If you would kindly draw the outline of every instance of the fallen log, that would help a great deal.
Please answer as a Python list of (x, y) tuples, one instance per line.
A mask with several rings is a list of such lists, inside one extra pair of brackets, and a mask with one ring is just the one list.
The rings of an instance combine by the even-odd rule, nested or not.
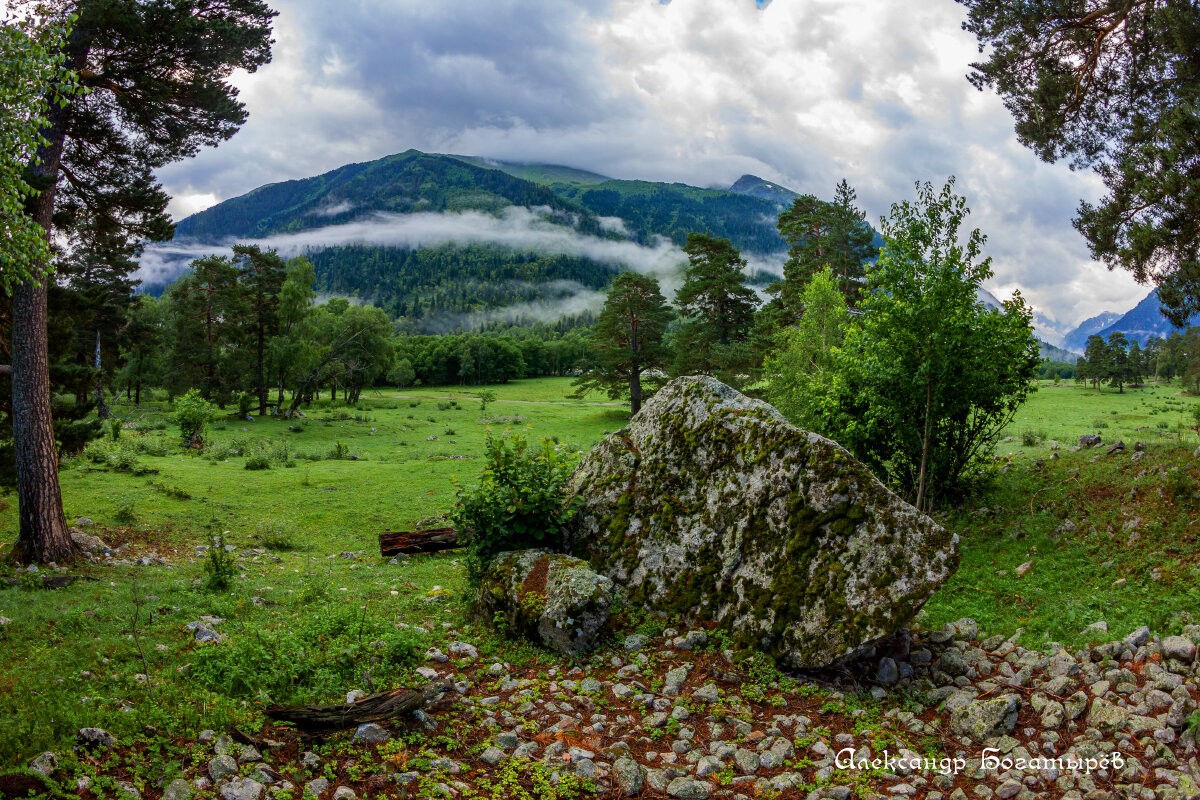
[(331, 731), (355, 727), (365, 723), (378, 722), (423, 708), (453, 686), (449, 680), (432, 681), (420, 689), (399, 689), (370, 695), (350, 704), (337, 704), (321, 706), (268, 706), (263, 713), (269, 718), (276, 721), (293, 723), (298, 730), (309, 732)]
[(459, 544), (457, 534), (453, 528), (436, 528), (424, 530), (385, 532), (379, 534), (380, 551), (382, 556), (392, 556), (403, 553), (429, 553), (458, 548)]

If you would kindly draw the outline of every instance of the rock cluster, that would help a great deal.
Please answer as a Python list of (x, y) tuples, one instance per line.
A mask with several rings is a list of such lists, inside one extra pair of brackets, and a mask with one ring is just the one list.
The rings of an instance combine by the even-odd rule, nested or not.
[(580, 509), (566, 529), (566, 547), (626, 590), (634, 603), (696, 619), (710, 619), (733, 631), (739, 643), (767, 651), (785, 665), (802, 668), (823, 667), (904, 626), (957, 565), (957, 538), (893, 494), (842, 447), (823, 437), (795, 428), (774, 409), (706, 376), (673, 380), (650, 400), (623, 431), (608, 436), (588, 454), (571, 479), (571, 492)]

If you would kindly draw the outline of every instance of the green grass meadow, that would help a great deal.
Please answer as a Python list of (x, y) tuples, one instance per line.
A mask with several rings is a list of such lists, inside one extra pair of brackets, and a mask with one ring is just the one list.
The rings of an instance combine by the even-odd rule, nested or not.
[[(571, 400), (569, 379), (543, 379), (492, 387), (498, 398), (483, 411), (474, 393), (441, 387), (369, 394), (354, 409), (323, 399), (297, 421), (219, 419), (210, 426), (208, 450), (185, 453), (162, 405), (116, 406), (116, 414), (138, 427), (63, 463), (61, 478), (67, 517), (87, 516), (128, 565), (78, 564), (71, 571), (86, 578), (56, 592), (35, 588), (37, 576), (8, 570), (0, 596), (0, 665), (0, 765), (15, 765), (46, 749), (63, 749), (79, 727), (98, 725), (129, 741), (143, 739), (167, 750), (147, 760), (145, 780), (160, 780), (174, 761), (167, 740), (182, 742), (204, 729), (251, 723), (260, 704), (335, 701), (351, 689), (413, 682), (419, 653), (462, 637), (480, 645), (481, 658), (546, 665), (557, 657), (499, 637), (467, 617), (465, 569), (454, 551), (389, 563), (378, 556), (376, 535), (446, 512), (454, 501), (456, 480), (470, 482), (481, 468), (484, 437), (510, 431), (552, 439), (569, 452), (582, 452), (627, 421), (628, 411), (599, 397)], [(969, 615), (988, 633), (1023, 632), (1025, 643), (1083, 642), (1087, 625), (1105, 619), (1114, 637), (1144, 623), (1163, 631), (1178, 623), (1177, 612), (1199, 609), (1196, 445), (1192, 410), (1198, 401), (1171, 385), (1112, 391), (1046, 383), (1031, 396), (1005, 434), (1016, 438), (999, 448), (1007, 468), (982, 495), (938, 518), (961, 536), (962, 566), (928, 604), (917, 624), (933, 627)], [(202, 546), (215, 531), (237, 550), (230, 587), (209, 589)], [(219, 648), (197, 646), (185, 625), (204, 614), (223, 619), (215, 628), (230, 640)], [(1107, 457), (1101, 449), (1067, 452), (1083, 432), (1126, 441), (1126, 453)], [(0, 497), (1, 541), (16, 539), (16, 501)], [(1135, 440), (1149, 445), (1143, 461), (1131, 460)], [(1023, 578), (1014, 569), (1028, 560), (1034, 565)], [(1059, 532), (1068, 518), (1078, 530)]]

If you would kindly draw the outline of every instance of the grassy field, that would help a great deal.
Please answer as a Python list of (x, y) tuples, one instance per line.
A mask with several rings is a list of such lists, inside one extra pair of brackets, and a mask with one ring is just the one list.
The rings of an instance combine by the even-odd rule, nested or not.
[[(173, 748), (204, 729), (252, 723), (259, 703), (330, 701), (355, 688), (392, 686), (413, 679), (414, 653), (469, 635), (485, 659), (499, 656), (512, 663), (553, 664), (554, 657), (472, 627), (466, 611), (464, 570), (455, 554), (417, 557), (392, 565), (377, 556), (376, 535), (445, 512), (453, 502), (456, 479), (470, 481), (480, 468), (484, 436), (508, 430), (554, 439), (569, 452), (584, 451), (627, 420), (627, 412), (600, 397), (568, 401), (569, 380), (521, 381), (494, 389), (498, 398), (483, 411), (471, 392), (428, 388), (370, 395), (355, 409), (322, 401), (297, 421), (219, 419), (211, 428), (206, 452), (182, 453), (163, 407), (116, 408), (136, 428), (63, 464), (62, 482), (68, 518), (91, 517), (97, 534), (113, 546), (124, 545), (119, 566), (84, 565), (75, 571), (89, 578), (56, 592), (33, 589), (37, 575), (11, 573), (18, 584), (1, 592), (0, 667), (0, 765), (14, 765), (45, 749), (62, 748), (80, 726), (97, 725), (161, 749), (145, 768), (169, 772)], [(1176, 613), (1199, 608), (1195, 433), (1188, 426), (1195, 400), (1168, 386), (1114, 392), (1045, 384), (1018, 414), (1001, 449), (1010, 464), (991, 489), (940, 519), (962, 536), (960, 572), (928, 603), (920, 624), (933, 627), (969, 615), (989, 634), (1023, 630), (1026, 643), (1083, 641), (1087, 625), (1105, 619), (1113, 637), (1146, 623), (1164, 633), (1177, 623)], [(232, 588), (207, 589), (203, 545), (214, 531), (236, 548)], [(223, 648), (198, 648), (185, 626), (203, 615), (224, 619), (215, 627), (231, 639)], [(1107, 456), (1101, 448), (1069, 453), (1080, 433), (1126, 441), (1126, 453)], [(0, 498), (1, 540), (14, 539), (16, 512), (11, 498)], [(1132, 461), (1133, 442), (1148, 443), (1145, 460)], [(1032, 561), (1028, 575), (1016, 577), (1016, 566)]]

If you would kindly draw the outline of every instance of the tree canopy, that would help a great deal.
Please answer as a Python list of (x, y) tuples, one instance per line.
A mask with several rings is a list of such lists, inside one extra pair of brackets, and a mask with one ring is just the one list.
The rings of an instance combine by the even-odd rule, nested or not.
[(1165, 313), (1178, 326), (1200, 308), (1200, 4), (1195, 0), (1080, 0), (1076, 2), (1012, 2), (1008, 0), (957, 0), (970, 10), (964, 28), (978, 36), (980, 51), (989, 50), (987, 59), (972, 65), (971, 81), (977, 88), (995, 88), (1015, 118), (1017, 138), (1046, 161), (1068, 160), (1073, 168), (1093, 168), (1109, 192), (1096, 205), (1085, 201), (1079, 205), (1076, 227), (1086, 237), (1094, 257), (1109, 265), (1130, 270), (1139, 281), (1157, 281)]

